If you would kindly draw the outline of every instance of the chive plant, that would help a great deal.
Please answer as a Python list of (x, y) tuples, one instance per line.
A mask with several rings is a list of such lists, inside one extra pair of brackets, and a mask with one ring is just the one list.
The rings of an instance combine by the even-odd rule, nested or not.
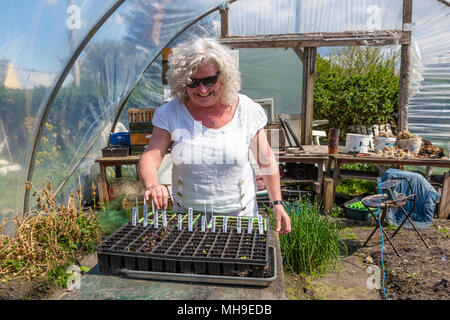
[[(291, 219), (292, 232), (286, 235), (280, 236), (280, 245), (283, 258), (283, 264), (287, 270), (299, 274), (306, 274), (314, 276), (325, 274), (333, 267), (338, 268), (342, 251), (347, 252), (347, 248), (345, 242), (341, 239), (340, 234), (343, 228), (342, 225), (337, 222), (329, 216), (321, 215), (321, 206), (317, 201), (311, 202), (306, 196), (300, 196), (297, 200), (286, 202), (285, 207)], [(269, 209), (269, 213), (272, 217), (272, 225), (274, 226), (273, 212)]]

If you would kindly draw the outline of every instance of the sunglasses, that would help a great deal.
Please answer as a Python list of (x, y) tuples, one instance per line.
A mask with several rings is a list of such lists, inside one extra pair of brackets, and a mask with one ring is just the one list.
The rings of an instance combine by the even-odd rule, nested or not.
[(195, 88), (199, 86), (201, 82), (202, 84), (206, 86), (213, 86), (217, 83), (218, 77), (220, 72), (217, 72), (217, 74), (213, 76), (203, 78), (199, 79), (191, 79), (191, 83), (189, 84), (185, 84), (190, 88)]

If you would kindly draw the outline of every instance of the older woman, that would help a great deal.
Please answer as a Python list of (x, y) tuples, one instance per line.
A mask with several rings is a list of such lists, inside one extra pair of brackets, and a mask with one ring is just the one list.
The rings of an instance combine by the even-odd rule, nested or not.
[(173, 202), (175, 211), (185, 211), (189, 208), (203, 212), (205, 208), (213, 210), (214, 214), (241, 216), (256, 216), (258, 211), (256, 196), (256, 188), (255, 174), (249, 158), (249, 149), (251, 149), (260, 168), (273, 208), (277, 231), (282, 235), (291, 231), (290, 219), (283, 206), (281, 195), (278, 165), (263, 129), (267, 122), (267, 118), (261, 106), (239, 92), (241, 84), (240, 73), (230, 49), (220, 44), (215, 39), (198, 39), (175, 47), (169, 58), (169, 68), (167, 77), (174, 99), (156, 110), (152, 121), (154, 126), (153, 133), (146, 150), (141, 156), (138, 167), (139, 175), (145, 186), (145, 199), (152, 199), (157, 209), (167, 208), (168, 200), (167, 189), (158, 183), (157, 171), (166, 152), (170, 147), (173, 164), (172, 177)]

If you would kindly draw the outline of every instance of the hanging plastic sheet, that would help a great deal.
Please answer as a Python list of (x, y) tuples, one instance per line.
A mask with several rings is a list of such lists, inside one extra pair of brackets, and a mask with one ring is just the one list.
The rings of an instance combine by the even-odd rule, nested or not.
[(25, 183), (28, 165), (27, 158), (30, 153), (34, 135), (39, 124), (39, 117), (56, 80), (73, 54), (81, 40), (114, 2), (113, 0), (98, 1), (86, 0), (78, 0), (75, 5), (68, 1), (43, 1), (5, 0), (0, 2), (0, 50), (1, 54), (0, 68), (0, 188), (2, 195), (0, 199), (0, 219), (14, 217), (22, 212)]

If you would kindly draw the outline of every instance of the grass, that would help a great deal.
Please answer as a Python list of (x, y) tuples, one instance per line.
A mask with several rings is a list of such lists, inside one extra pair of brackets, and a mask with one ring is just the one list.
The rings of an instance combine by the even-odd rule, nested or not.
[[(325, 274), (332, 269), (338, 269), (342, 251), (347, 253), (347, 248), (345, 243), (341, 237), (342, 225), (330, 216), (322, 215), (320, 203), (311, 201), (305, 197), (300, 197), (297, 201), (286, 203), (286, 209), (291, 219), (292, 232), (286, 235), (280, 236), (280, 244), (284, 266), (287, 270), (296, 274), (310, 275), (314, 277)], [(270, 209), (269, 214), (274, 215)], [(274, 220), (272, 215), (272, 224), (274, 224)]]

